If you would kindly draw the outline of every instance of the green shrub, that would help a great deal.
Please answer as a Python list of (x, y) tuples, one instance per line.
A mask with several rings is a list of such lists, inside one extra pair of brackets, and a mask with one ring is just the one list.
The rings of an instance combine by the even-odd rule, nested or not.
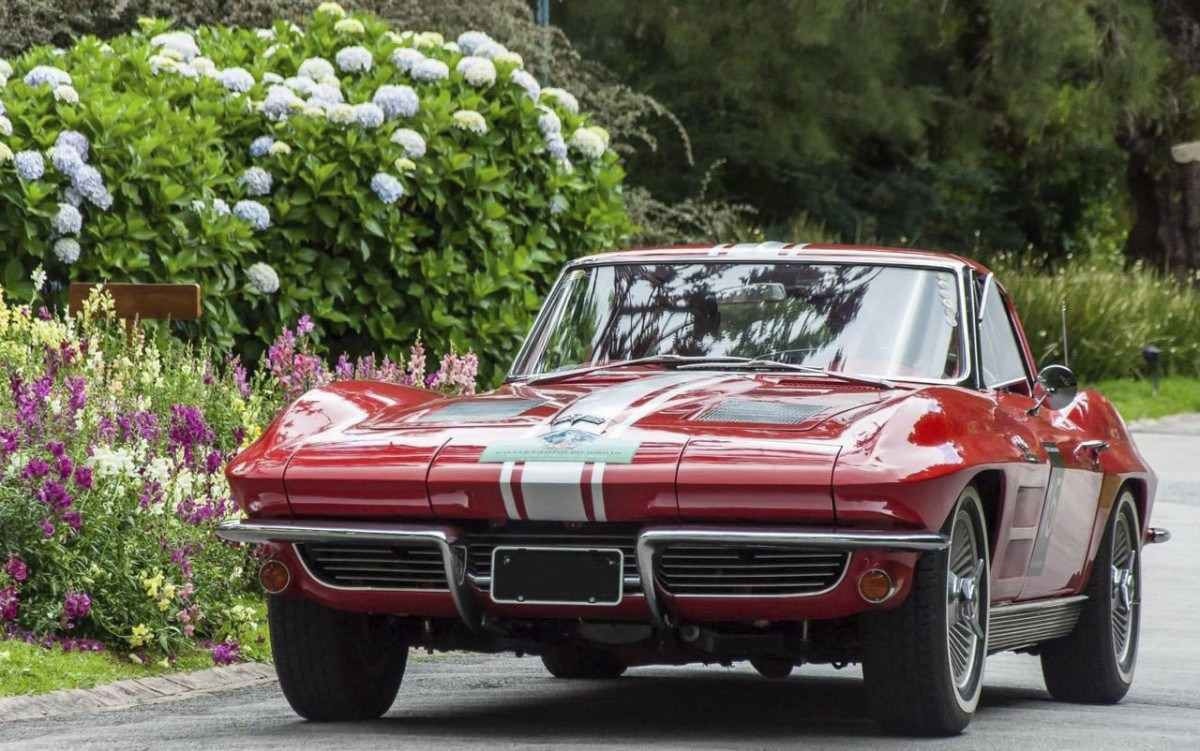
[[(316, 13), (305, 30), (281, 21), (268, 31), (211, 27), (169, 35), (167, 21), (144, 21), (141, 31), (104, 42), (87, 36), (65, 52), (37, 46), (12, 62), (12, 76), (0, 94), (13, 132), (0, 137), (0, 252), (5, 261), (2, 280), (12, 289), (26, 291), (23, 280), (36, 265), (45, 264), (53, 279), (199, 282), (206, 293), (201, 331), (219, 348), (233, 345), (254, 358), (284, 322), (311, 313), (321, 335), (351, 350), (396, 353), (421, 332), (434, 348), (473, 348), (481, 353), (481, 376), (490, 380), (506, 365), (552, 277), (569, 255), (618, 245), (631, 229), (621, 195), (622, 170), (604, 132), (588, 126), (570, 96), (529, 96), (520, 57), (490, 43), (470, 82), (459, 68), (464, 55), (432, 33), (395, 33), (373, 15), (342, 16), (337, 11)], [(62, 153), (57, 168), (47, 156), (43, 172), (30, 164), (62, 142), (63, 132), (81, 132), (89, 146), (84, 179)], [(392, 58), (398, 49), (439, 61), (450, 71), (445, 80), (417, 81)], [(312, 57), (334, 61), (340, 52), (344, 61), (313, 97), (309, 78), (281, 84)], [(383, 123), (369, 101), (389, 95), (394, 103)], [(415, 131), (425, 143), (405, 146), (392, 139), (400, 129)], [(36, 84), (65, 70), (73, 88)], [(420, 103), (414, 114), (408, 90), (380, 90), (384, 85), (412, 87)], [(72, 202), (81, 205), (83, 228), (76, 233)], [(327, 66), (306, 67), (306, 75), (322, 78)], [(353, 108), (328, 102), (341, 97)]]

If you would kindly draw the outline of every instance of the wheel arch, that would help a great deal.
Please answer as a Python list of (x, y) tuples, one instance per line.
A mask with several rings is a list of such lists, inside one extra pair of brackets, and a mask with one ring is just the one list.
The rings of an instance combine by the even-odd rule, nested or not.
[(1003, 510), (1006, 486), (1006, 479), (1004, 471), (998, 468), (992, 468), (983, 470), (973, 475), (968, 484), (974, 486), (979, 493), (982, 503), (984, 514), (984, 519), (988, 533), (989, 558), (993, 561), (999, 538), (1000, 522), (1003, 517)]

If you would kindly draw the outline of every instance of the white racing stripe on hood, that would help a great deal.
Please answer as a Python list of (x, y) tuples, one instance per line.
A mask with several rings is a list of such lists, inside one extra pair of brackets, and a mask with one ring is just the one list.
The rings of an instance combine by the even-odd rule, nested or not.
[[(696, 374), (672, 372), (652, 376), (636, 378), (630, 381), (613, 386), (600, 388), (576, 400), (550, 419), (571, 415), (596, 417), (604, 420), (601, 425), (581, 421), (568, 427), (591, 432), (603, 432), (608, 425), (638, 401), (661, 390), (683, 383), (696, 381)], [(534, 432), (541, 432), (546, 426), (539, 426)]]
[(621, 422), (606, 432), (607, 436), (615, 438), (620, 436), (630, 427), (651, 414), (659, 410), (675, 398), (691, 391), (700, 391), (723, 382), (740, 379), (742, 375), (724, 373), (719, 375), (704, 377), (697, 377), (693, 374), (691, 380), (668, 390), (649, 400), (626, 416)]

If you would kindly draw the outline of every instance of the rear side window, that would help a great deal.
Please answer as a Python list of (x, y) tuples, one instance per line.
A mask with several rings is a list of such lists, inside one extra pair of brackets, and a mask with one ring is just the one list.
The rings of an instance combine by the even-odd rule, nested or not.
[(983, 301), (983, 318), (980, 324), (981, 368), (985, 387), (993, 387), (1025, 380), (1026, 375), (1018, 342), (997, 284), (987, 284)]

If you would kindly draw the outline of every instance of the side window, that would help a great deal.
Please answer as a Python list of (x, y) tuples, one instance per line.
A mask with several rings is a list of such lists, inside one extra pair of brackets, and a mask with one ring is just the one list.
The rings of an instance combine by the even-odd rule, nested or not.
[(983, 318), (980, 323), (981, 367), (984, 384), (990, 387), (1025, 380), (1026, 376), (1018, 343), (998, 288), (995, 284), (986, 285), (986, 298), (982, 301), (983, 311)]

